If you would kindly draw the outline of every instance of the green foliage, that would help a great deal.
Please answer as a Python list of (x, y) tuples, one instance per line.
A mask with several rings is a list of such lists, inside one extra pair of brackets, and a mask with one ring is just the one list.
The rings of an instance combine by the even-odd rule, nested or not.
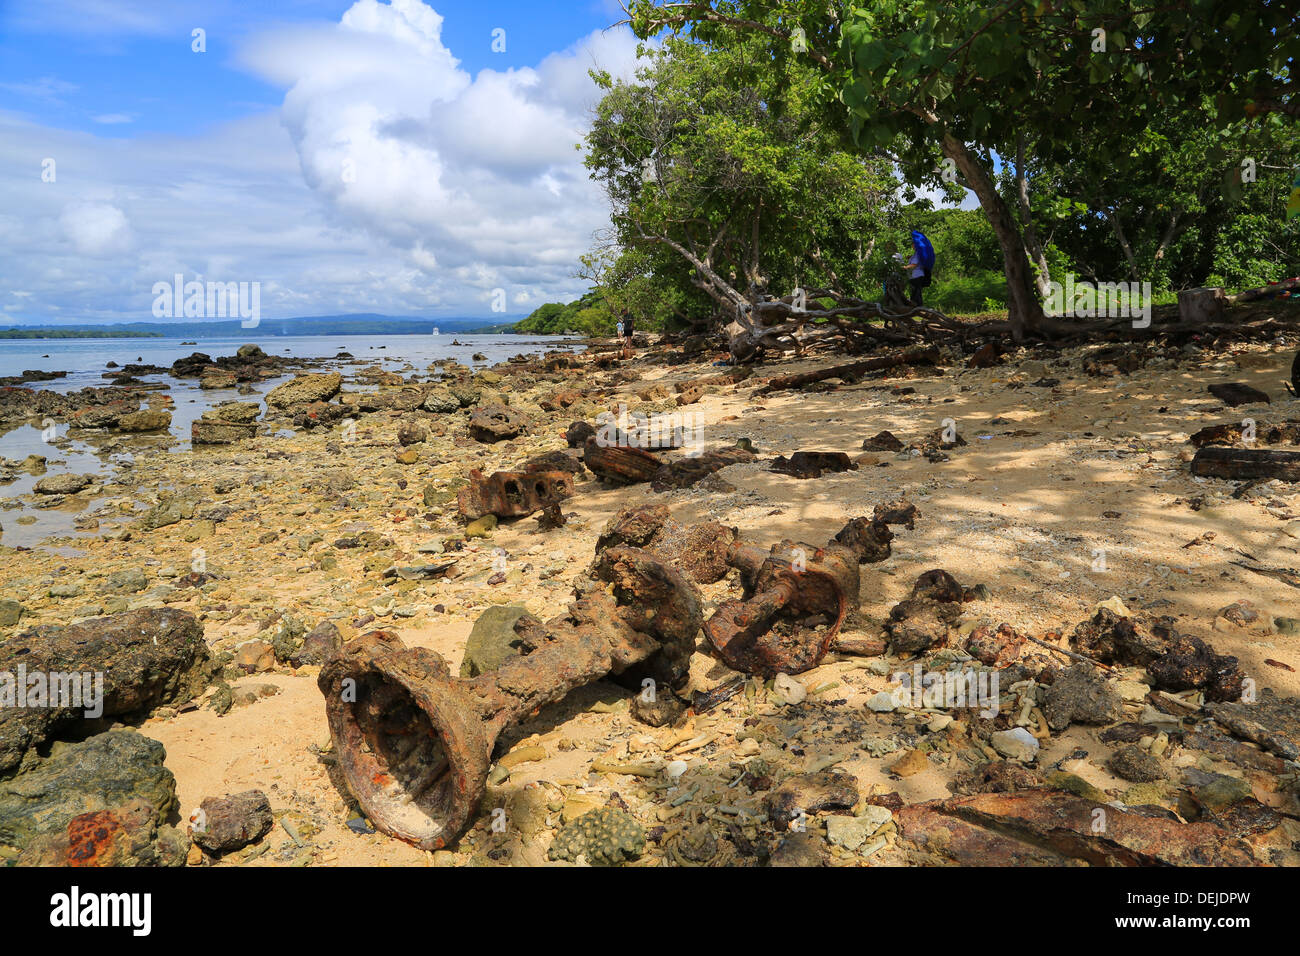
[(1300, 220), (1294, 219), (1284, 228), (1271, 215), (1247, 214), (1235, 217), (1217, 232), (1213, 255), (1211, 281), (1216, 285), (1221, 285), (1233, 290), (1258, 287), (1300, 274)]
[[(870, 5), (814, 0), (711, 0), (687, 4), (663, 0), (633, 0), (632, 28), (644, 37), (668, 28), (707, 44), (744, 43), (758, 37), (779, 74), (792, 62), (816, 65), (807, 100), (825, 124), (839, 126), (862, 150), (889, 149), (909, 184), (942, 186), (945, 154), (964, 158), (985, 209), (992, 209), (1007, 272), (1018, 270), (1022, 235), (1007, 177), (991, 199), (979, 178), (994, 175), (998, 157), (1014, 156), (1021, 135), (1030, 135), (1032, 218), (1052, 268), (1075, 268), (1083, 275), (1150, 280), (1160, 290), (1196, 283), (1213, 272), (1246, 278), (1295, 259), (1293, 246), (1278, 242), (1281, 253), (1253, 247), (1252, 215), (1275, 216), (1268, 234), (1277, 235), (1281, 206), (1269, 199), (1270, 190), (1241, 182), (1238, 165), (1250, 152), (1278, 148), (1295, 162), (1295, 147), (1284, 145), (1295, 118), (1294, 60), (1300, 49), (1295, 3), (1210, 0), (994, 0), (875, 0)], [(954, 236), (952, 267), (976, 269), (977, 254)], [(1023, 286), (1007, 290), (1024, 302)], [(790, 40), (794, 30), (807, 45)]]
[(761, 43), (741, 40), (716, 48), (669, 38), (631, 84), (600, 77), (606, 89), (587, 140), (587, 165), (611, 198), (614, 247), (598, 280), (618, 309), (657, 321), (697, 322), (705, 294), (720, 305), (737, 302), (753, 288), (783, 295), (795, 288), (844, 287), (853, 290), (875, 284), (866, 249), (889, 215), (896, 186), (885, 163), (846, 147), (835, 124), (827, 124), (817, 100), (819, 76), (805, 64), (790, 61), (776, 68), (766, 60)]
[(1004, 310), (1007, 302), (1006, 281), (1001, 269), (993, 270), (983, 270), (973, 274), (962, 274), (945, 278), (935, 277), (932, 285), (923, 291), (925, 304), (951, 314), (964, 314)]
[(602, 296), (596, 292), (591, 292), (570, 304), (549, 303), (542, 306), (516, 325), (517, 332), (529, 334), (578, 334), (592, 336), (605, 336), (613, 334), (617, 321)]

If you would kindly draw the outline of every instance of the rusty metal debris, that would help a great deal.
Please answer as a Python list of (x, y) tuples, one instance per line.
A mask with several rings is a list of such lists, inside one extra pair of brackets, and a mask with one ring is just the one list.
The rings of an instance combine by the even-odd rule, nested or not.
[(735, 529), (712, 522), (684, 527), (673, 520), (665, 506), (652, 505), (623, 510), (611, 520), (597, 544), (598, 555), (606, 547), (627, 544), (644, 547), (666, 558), (699, 583), (714, 583), (737, 568), (743, 588), (743, 597), (723, 602), (705, 625), (705, 633), (718, 656), (731, 667), (744, 672), (769, 676), (780, 672), (796, 674), (816, 666), (829, 650), (849, 614), (859, 605), (860, 564), (889, 558), (893, 535), (888, 524), (914, 524), (917, 509), (904, 501), (876, 507), (873, 517), (854, 517), (825, 547), (787, 540), (769, 548), (742, 542)]
[(567, 471), (497, 472), (489, 477), (476, 469), (470, 473), (470, 484), (458, 492), (458, 507), (461, 514), (471, 520), (491, 514), (501, 517), (526, 517), (574, 495), (574, 476)]
[(529, 420), (518, 410), (499, 404), (488, 404), (477, 407), (471, 414), (469, 422), (469, 430), (471, 437), (478, 441), (489, 444), (507, 440), (520, 436), (525, 430)]
[(747, 544), (733, 548), (728, 563), (740, 569), (745, 586), (745, 598), (723, 602), (705, 625), (706, 636), (719, 656), (733, 669), (770, 676), (780, 672), (796, 674), (816, 666), (828, 651), (849, 611), (858, 607), (859, 570), (856, 559), (846, 547), (836, 544), (821, 548), (786, 540), (768, 550)]
[(792, 454), (788, 459), (783, 456), (776, 458), (770, 466), (770, 471), (802, 479), (820, 478), (824, 473), (858, 470), (858, 465), (845, 454), (837, 452), (818, 452), (800, 451)]
[(682, 673), (703, 620), (695, 590), (685, 576), (656, 556), (636, 548), (614, 547), (601, 554), (596, 573), (611, 588), (596, 590), (572, 602), (567, 615), (540, 627), (534, 619), (515, 631), (524, 638), (525, 653), (493, 671), (468, 680), (452, 678), (444, 660), (430, 649), (408, 648), (391, 632), (373, 631), (349, 642), (324, 665), (318, 681), (341, 771), (367, 817), (380, 831), (427, 850), (442, 849), (461, 836), (485, 792), (493, 749), (501, 731), (582, 685), (661, 657), (670, 671)]
[(584, 462), (587, 468), (604, 480), (619, 484), (631, 484), (650, 481), (662, 465), (660, 459), (648, 452), (636, 447), (603, 444), (595, 436), (586, 440), (584, 448)]

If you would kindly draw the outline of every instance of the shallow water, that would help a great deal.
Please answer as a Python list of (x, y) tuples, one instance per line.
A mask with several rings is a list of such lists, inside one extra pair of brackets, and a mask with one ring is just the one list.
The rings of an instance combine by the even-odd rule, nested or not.
[[(407, 376), (433, 377), (428, 367), (436, 360), (454, 359), (470, 367), (485, 368), (517, 355), (579, 348), (572, 337), (517, 335), (286, 336), (257, 336), (252, 329), (246, 336), (213, 338), (0, 340), (0, 377), (15, 376), (27, 370), (67, 371), (67, 377), (23, 386), (65, 393), (83, 388), (106, 386), (107, 363), (170, 366), (178, 359), (199, 351), (215, 358), (234, 354), (242, 344), (257, 344), (269, 355), (324, 359), (345, 375), (373, 365)], [(167, 384), (167, 391), (145, 392), (141, 407), (148, 407), (151, 399), (173, 413), (169, 434), (126, 436), (116, 432), (77, 432), (70, 438), (66, 425), (48, 421), (45, 428), (24, 425), (0, 436), (0, 456), (20, 461), (32, 454), (47, 458), (46, 476), (68, 472), (107, 475), (118, 465), (130, 467), (131, 449), (161, 444), (170, 449), (188, 449), (191, 423), (215, 405), (230, 401), (259, 401), (274, 386), (296, 372), (250, 386), (256, 394), (242, 394), (236, 389), (200, 390), (197, 379), (177, 379), (168, 374), (138, 376), (142, 382)], [(30, 494), (39, 477), (23, 473), (13, 482), (0, 487), (0, 545), (30, 548), (51, 537), (76, 535), (75, 518), (96, 504), (94, 500), (79, 510), (35, 508), (16, 500)], [(350, 352), (354, 359), (333, 360), (339, 352)], [(111, 445), (115, 451), (106, 454), (96, 444)], [(349, 390), (367, 390), (367, 385), (348, 385)], [(472, 356), (481, 352), (487, 359), (475, 363)], [(171, 405), (159, 400), (170, 395)]]

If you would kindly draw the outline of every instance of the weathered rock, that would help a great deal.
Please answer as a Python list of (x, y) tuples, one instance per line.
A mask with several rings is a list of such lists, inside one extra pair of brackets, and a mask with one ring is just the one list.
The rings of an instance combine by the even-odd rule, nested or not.
[(17, 625), (24, 614), (28, 613), (28, 609), (19, 602), (8, 599), (0, 599), (0, 627), (11, 627)]
[[(102, 691), (102, 716), (114, 716), (145, 713), (160, 705), (194, 698), (206, 687), (209, 655), (198, 620), (189, 612), (164, 608), (139, 610), (80, 622), (66, 627), (41, 626), (0, 643), (0, 774), (17, 766), (27, 752), (94, 710), (96, 691)], [(57, 688), (49, 686), (44, 706), (14, 707), (13, 695), (24, 690), (15, 678), (21, 666), (25, 675), (46, 674), (45, 683), (50, 685), (49, 675), (94, 675), (93, 688), (85, 688), (89, 676), (74, 683), (61, 679)], [(63, 705), (51, 706), (56, 695)], [(16, 675), (6, 683), (4, 675)]]
[(403, 447), (421, 443), (427, 440), (428, 436), (428, 431), (421, 425), (414, 423), (404, 423), (399, 427), (398, 434), (398, 443)]
[(258, 639), (253, 639), (242, 643), (235, 648), (231, 664), (249, 674), (261, 673), (273, 669), (276, 663), (276, 657), (272, 644), (266, 641)]
[(478, 404), (482, 395), (482, 391), (474, 385), (463, 382), (454, 382), (446, 384), (448, 390), (458, 401), (463, 409)]
[(195, 843), (214, 854), (230, 852), (255, 842), (269, 832), (274, 822), (268, 798), (261, 790), (250, 790), (218, 798), (205, 798), (200, 804), (199, 813), (191, 818), (191, 836)]
[(162, 500), (143, 514), (136, 523), (140, 529), (150, 531), (169, 526), (192, 518), (196, 510), (196, 500), (188, 497), (173, 497)]
[(947, 644), (950, 630), (962, 613), (963, 589), (949, 573), (941, 570), (932, 570), (919, 576), (913, 587), (912, 595), (892, 608), (885, 628), (895, 652), (899, 654), (913, 654)]
[(24, 848), (40, 835), (65, 832), (69, 822), (79, 815), (118, 808), (138, 798), (143, 800), (153, 809), (155, 822), (161, 826), (176, 807), (175, 779), (164, 763), (166, 753), (162, 744), (133, 731), (109, 731), (78, 743), (54, 742), (47, 757), (28, 770), (0, 782), (0, 844)]
[(238, 377), (234, 372), (222, 369), (212, 368), (203, 371), (200, 377), (199, 388), (205, 390), (215, 390), (236, 388), (238, 384)]
[(446, 386), (435, 385), (425, 393), (423, 402), (420, 407), (429, 412), (439, 414), (444, 414), (458, 411), (462, 406), (460, 400)]
[(66, 474), (48, 475), (38, 480), (33, 489), (37, 494), (48, 495), (76, 494), (93, 484), (93, 478), (88, 475), (65, 473)]
[(1044, 783), (1043, 775), (1037, 770), (1012, 761), (1000, 760), (976, 766), (970, 770), (958, 773), (950, 786), (953, 793), (959, 795), (988, 792), (1014, 792), (1020, 790), (1041, 788)]
[(1146, 666), (1159, 688), (1175, 692), (1203, 688), (1208, 700), (1217, 701), (1241, 700), (1243, 690), (1243, 676), (1238, 667), (1238, 659), (1233, 656), (1217, 654), (1206, 642), (1197, 637), (1188, 635), (1174, 635), (1166, 651)]
[(495, 514), (487, 514), (472, 521), (466, 526), (465, 533), (466, 539), (483, 539), (490, 538), (498, 525), (498, 520)]
[(994, 629), (986, 625), (976, 628), (967, 639), (966, 650), (977, 660), (987, 665), (1002, 668), (1018, 659), (1026, 643), (1026, 639), (1008, 624), (1004, 623)]
[(819, 834), (809, 829), (786, 834), (778, 843), (771, 853), (769, 865), (773, 867), (787, 867), (808, 868), (825, 866), (827, 857), (825, 842)]
[(516, 630), (516, 624), (522, 619), (536, 622), (523, 605), (498, 605), (486, 609), (476, 621), (467, 640), (465, 653), (460, 670), (460, 677), (470, 678), (495, 670), (508, 660), (525, 652), (526, 641)]
[(582, 462), (575, 453), (557, 450), (537, 455), (527, 460), (524, 465), (524, 473), (543, 473), (551, 471), (561, 471), (580, 476), (586, 470)]
[(191, 442), (195, 445), (229, 445), (256, 437), (257, 427), (255, 423), (241, 423), (222, 421), (197, 420), (191, 423)]
[(296, 405), (314, 402), (327, 402), (341, 391), (342, 378), (339, 373), (314, 373), (296, 376), (292, 381), (273, 388), (266, 396), (266, 403), (270, 406), (278, 408), (289, 408)]
[(480, 442), (491, 444), (515, 438), (523, 433), (528, 423), (527, 418), (520, 412), (508, 406), (497, 404), (487, 404), (475, 409), (470, 417), (469, 430), (471, 437)]
[(820, 478), (825, 473), (857, 470), (859, 466), (846, 454), (838, 452), (814, 452), (800, 451), (792, 454), (788, 459), (783, 456), (776, 458), (772, 463), (769, 470), (801, 479), (809, 479)]
[(172, 417), (170, 413), (163, 410), (147, 409), (142, 410), (124, 415), (119, 419), (118, 428), (122, 431), (130, 433), (142, 433), (166, 430), (171, 425)]
[(644, 691), (633, 697), (630, 709), (632, 716), (640, 722), (652, 727), (662, 727), (674, 724), (684, 712), (685, 706), (682, 701), (669, 691), (658, 691), (649, 697)]
[(597, 433), (595, 427), (584, 421), (570, 423), (564, 434), (568, 448), (583, 448), (589, 439), (595, 438)]
[(1159, 759), (1134, 743), (1121, 748), (1111, 755), (1107, 763), (1112, 772), (1123, 779), (1137, 783), (1149, 783), (1164, 779), (1167, 775)]
[(201, 417), (208, 421), (247, 424), (254, 422), (262, 412), (260, 406), (254, 402), (226, 402), (206, 410)]
[(824, 771), (816, 773), (799, 774), (787, 778), (764, 797), (763, 806), (777, 830), (785, 829), (791, 821), (824, 809), (850, 809), (858, 803), (859, 793), (856, 778), (846, 773), (831, 771)]
[(1222, 774), (1213, 774), (1210, 779), (1193, 787), (1193, 797), (1201, 807), (1212, 812), (1220, 812), (1242, 800), (1253, 800), (1253, 789), (1247, 780)]
[(156, 808), (144, 799), (136, 798), (114, 808), (84, 813), (73, 817), (62, 830), (36, 837), (17, 859), (20, 866), (62, 867), (130, 867), (181, 866), (185, 863), (189, 841), (173, 826), (159, 824)]
[(302, 646), (295, 651), (291, 659), (293, 666), (298, 667), (309, 664), (322, 664), (342, 646), (342, 637), (337, 627), (333, 622), (326, 620), (319, 624), (303, 638)]
[(1101, 606), (1090, 620), (1076, 626), (1070, 640), (1074, 650), (1107, 664), (1119, 663), (1146, 666), (1164, 651), (1166, 644), (1130, 617), (1118, 615), (1110, 608)]
[(1063, 671), (1047, 689), (1043, 710), (1052, 731), (1063, 731), (1072, 723), (1102, 725), (1115, 722), (1121, 718), (1121, 698), (1114, 685), (1107, 681), (1091, 664), (1078, 663)]
[(888, 431), (882, 431), (873, 437), (863, 441), (862, 446), (863, 451), (883, 451), (898, 452), (903, 450), (904, 443)]
[(990, 745), (1000, 754), (1007, 758), (1030, 762), (1036, 758), (1040, 746), (1036, 738), (1024, 728), (1014, 728), (1009, 730), (995, 731), (990, 737)]
[(105, 580), (103, 590), (112, 593), (135, 593), (145, 590), (148, 586), (148, 579), (144, 571), (138, 568), (129, 568), (111, 573)]

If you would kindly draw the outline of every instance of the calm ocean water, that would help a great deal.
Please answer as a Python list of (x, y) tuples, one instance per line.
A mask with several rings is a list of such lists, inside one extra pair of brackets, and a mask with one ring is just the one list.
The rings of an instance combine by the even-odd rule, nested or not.
[[(106, 383), (102, 376), (110, 360), (121, 366), (130, 363), (166, 366), (197, 351), (214, 357), (234, 354), (242, 344), (258, 344), (267, 354), (307, 358), (331, 358), (341, 351), (350, 352), (356, 359), (377, 362), (394, 370), (408, 363), (421, 373), (435, 359), (453, 358), (469, 366), (474, 353), (486, 354), (488, 366), (518, 354), (537, 354), (549, 350), (575, 347), (576, 340), (570, 337), (517, 335), (468, 335), (302, 336), (259, 336), (251, 329), (245, 336), (189, 339), (172, 338), (0, 340), (0, 376), (18, 375), (25, 370), (68, 371), (68, 378), (32, 386), (65, 391)], [(168, 377), (156, 380), (177, 381)]]
[[(359, 364), (342, 361), (337, 366), (345, 374), (374, 364), (404, 375), (429, 375), (428, 366), (437, 359), (455, 359), (472, 368), (485, 368), (516, 355), (581, 348), (579, 341), (573, 337), (508, 335), (260, 336), (252, 329), (246, 336), (187, 339), (176, 338), (29, 340), (0, 340), (0, 376), (15, 376), (26, 370), (67, 371), (68, 377), (25, 386), (62, 392), (109, 384), (103, 376), (107, 363), (170, 366), (175, 360), (199, 351), (214, 358), (234, 354), (242, 344), (258, 344), (269, 355), (331, 359), (340, 352), (349, 352)], [(236, 390), (200, 390), (197, 379), (176, 379), (169, 375), (139, 376), (145, 382), (165, 382), (173, 402), (170, 435), (130, 438), (114, 433), (69, 433), (63, 423), (52, 423), (60, 439), (56, 445), (44, 440), (42, 429), (26, 424), (0, 436), (0, 457), (19, 460), (35, 454), (49, 459), (48, 475), (67, 472), (104, 474), (130, 461), (133, 442), (167, 442), (170, 448), (189, 448), (190, 424), (212, 405), (231, 400), (256, 401), (289, 375), (255, 385), (256, 395), (241, 394)], [(25, 506), (16, 499), (31, 492), (38, 477), (26, 475), (0, 487), (0, 544), (32, 546), (49, 537), (73, 533), (73, 513)], [(486, 356), (484, 361), (472, 361), (475, 354)]]

